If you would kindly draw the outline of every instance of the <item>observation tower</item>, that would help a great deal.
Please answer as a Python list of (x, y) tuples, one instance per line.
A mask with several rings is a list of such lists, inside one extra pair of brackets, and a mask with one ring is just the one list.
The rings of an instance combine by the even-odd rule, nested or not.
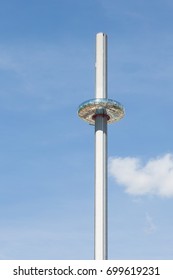
[(96, 65), (95, 63), (96, 71), (96, 89), (95, 98), (84, 102), (79, 106), (78, 111), (78, 116), (85, 121), (91, 125), (95, 125), (95, 194), (94, 217), (94, 260), (106, 260), (108, 248), (107, 243), (107, 125), (120, 120), (124, 115), (124, 109), (122, 105), (118, 102), (107, 98), (107, 35), (103, 33), (98, 33), (96, 36)]

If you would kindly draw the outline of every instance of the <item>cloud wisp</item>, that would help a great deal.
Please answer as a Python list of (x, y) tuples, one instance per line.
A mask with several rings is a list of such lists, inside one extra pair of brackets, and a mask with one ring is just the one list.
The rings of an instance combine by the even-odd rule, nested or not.
[(153, 234), (156, 230), (156, 226), (153, 220), (153, 219), (149, 213), (146, 213), (146, 218), (145, 216), (146, 221), (145, 228), (145, 233), (148, 235)]
[(173, 197), (173, 154), (168, 153), (160, 157), (153, 158), (149, 159), (146, 163), (143, 163), (141, 159), (137, 157), (114, 157), (110, 158), (109, 163), (109, 174), (114, 177), (116, 183), (124, 187), (126, 192), (132, 195), (155, 195), (165, 197)]

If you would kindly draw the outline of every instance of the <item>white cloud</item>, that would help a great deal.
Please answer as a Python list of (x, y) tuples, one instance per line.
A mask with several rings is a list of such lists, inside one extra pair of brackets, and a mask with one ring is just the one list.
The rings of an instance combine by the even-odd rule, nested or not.
[(109, 174), (115, 178), (116, 182), (124, 187), (126, 192), (133, 195), (146, 195), (148, 194), (161, 196), (166, 197), (173, 197), (173, 154), (166, 154), (161, 157), (158, 157), (150, 159), (144, 164), (140, 158), (134, 157), (124, 157), (126, 158), (118, 157), (114, 157), (110, 158), (109, 163)]

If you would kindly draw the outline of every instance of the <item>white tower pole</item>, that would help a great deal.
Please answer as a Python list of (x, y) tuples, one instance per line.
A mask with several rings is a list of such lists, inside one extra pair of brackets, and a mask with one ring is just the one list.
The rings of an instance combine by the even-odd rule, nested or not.
[[(107, 259), (107, 116), (105, 113), (103, 108), (97, 109), (95, 120), (95, 211), (94, 232), (95, 230), (94, 239), (94, 258), (97, 260), (103, 260)], [(107, 35), (103, 33), (98, 33), (96, 37), (96, 99), (107, 98)]]
[(123, 118), (125, 113), (122, 105), (118, 102), (107, 98), (107, 35), (103, 33), (98, 33), (96, 37), (96, 94), (95, 99), (91, 99), (84, 102), (79, 106), (78, 111), (78, 116), (85, 121), (91, 125), (95, 125), (95, 204), (94, 227), (94, 256), (96, 260), (107, 260), (107, 125), (118, 121)]

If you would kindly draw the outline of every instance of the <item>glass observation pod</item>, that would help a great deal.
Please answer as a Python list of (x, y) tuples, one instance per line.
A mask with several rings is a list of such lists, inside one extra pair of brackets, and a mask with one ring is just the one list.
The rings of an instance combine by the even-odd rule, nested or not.
[(82, 103), (79, 107), (78, 112), (78, 116), (91, 125), (95, 125), (95, 120), (96, 116), (101, 115), (107, 117), (107, 123), (110, 124), (114, 122), (119, 121), (124, 116), (125, 112), (124, 107), (118, 102), (111, 99), (101, 98), (97, 98), (95, 99), (91, 99)]

